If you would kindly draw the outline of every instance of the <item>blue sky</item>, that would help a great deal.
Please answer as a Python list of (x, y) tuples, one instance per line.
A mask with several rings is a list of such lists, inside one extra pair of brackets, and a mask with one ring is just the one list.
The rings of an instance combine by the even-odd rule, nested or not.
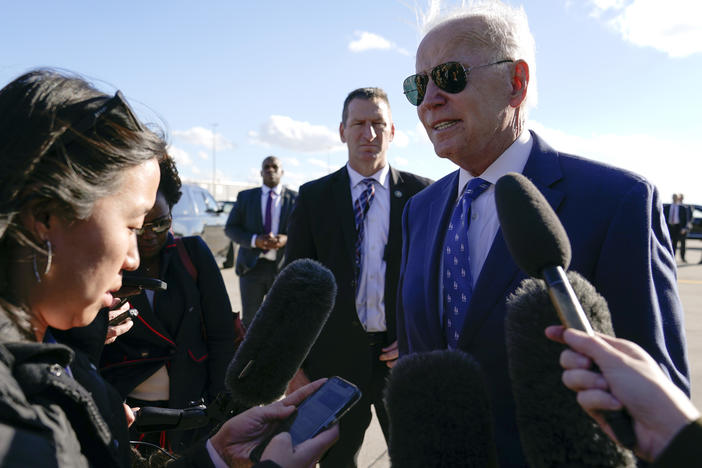
[[(286, 172), (284, 183), (294, 187), (344, 165), (347, 155), (337, 136), (343, 99), (350, 90), (364, 86), (381, 86), (389, 93), (397, 135), (388, 155), (391, 165), (436, 179), (455, 169), (453, 165), (436, 157), (413, 108), (402, 95), (402, 80), (414, 72), (414, 53), (421, 38), (414, 8), (426, 9), (426, 0), (288, 1), (284, 0), (226, 1), (47, 1), (23, 2), (0, 0), (1, 84), (5, 84), (24, 71), (42, 65), (78, 71), (108, 93), (121, 88), (140, 116), (163, 127), (184, 179), (212, 180), (212, 145), (215, 140), (217, 181), (259, 183), (260, 161), (270, 153), (282, 158)], [(674, 192), (683, 192), (687, 202), (702, 204), (702, 167), (700, 146), (702, 97), (702, 1), (696, 0), (531, 0), (507, 2), (525, 7), (536, 40), (539, 106), (530, 112), (531, 124), (554, 147), (641, 173), (658, 186), (665, 202)]]

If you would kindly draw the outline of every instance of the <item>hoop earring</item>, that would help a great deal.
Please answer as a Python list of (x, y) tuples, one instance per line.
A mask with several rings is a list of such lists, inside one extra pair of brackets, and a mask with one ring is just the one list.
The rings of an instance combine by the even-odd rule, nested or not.
[[(43, 275), (48, 274), (52, 264), (52, 246), (49, 240), (46, 240), (47, 260), (46, 266)], [(41, 284), (41, 276), (38, 270), (37, 264), (36, 251), (33, 255), (32, 263), (34, 275), (37, 282)]]

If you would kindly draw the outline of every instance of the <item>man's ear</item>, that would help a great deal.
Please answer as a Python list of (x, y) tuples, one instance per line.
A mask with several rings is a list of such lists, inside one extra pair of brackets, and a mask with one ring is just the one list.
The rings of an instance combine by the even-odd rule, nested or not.
[(395, 128), (394, 123), (391, 123), (391, 129), (389, 141), (392, 142), (394, 138), (395, 134)]
[(347, 142), (346, 139), (344, 132), (345, 129), (344, 124), (342, 121), (339, 126), (339, 132), (342, 143), (346, 143)]
[(519, 107), (526, 98), (529, 81), (529, 66), (524, 60), (517, 60), (514, 66), (514, 70), (511, 79), (512, 88), (509, 102), (511, 106), (515, 108)]

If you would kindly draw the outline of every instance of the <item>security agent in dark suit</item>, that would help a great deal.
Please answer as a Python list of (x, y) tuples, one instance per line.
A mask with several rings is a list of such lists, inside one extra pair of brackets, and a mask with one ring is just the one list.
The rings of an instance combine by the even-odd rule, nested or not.
[(664, 214), (670, 235), (674, 256), (676, 252), (679, 241), (681, 245), (680, 253), (682, 262), (686, 262), (685, 257), (685, 241), (691, 222), (691, 214), (689, 208), (682, 204), (683, 197), (682, 194), (673, 194), (672, 199), (672, 204), (664, 207)]
[(348, 164), (334, 173), (303, 185), (290, 221), (286, 263), (301, 258), (317, 259), (333, 272), (338, 286), (338, 292), (332, 313), (301, 369), (291, 383), (288, 390), (293, 390), (309, 380), (338, 375), (358, 385), (363, 394), (362, 400), (340, 421), (340, 439), (321, 462), (322, 467), (356, 467), (356, 457), (371, 419), (370, 404), (374, 405), (377, 416), (387, 440), (387, 419), (382, 399), (386, 376), (398, 357), (395, 323), (395, 302), (401, 252), (401, 216), (405, 202), (431, 182), (427, 179), (389, 167), (386, 158), (387, 149), (394, 136), (394, 127), (386, 92), (377, 88), (362, 88), (351, 92), (346, 98), (339, 129), (341, 139), (348, 147)]
[(287, 239), (287, 223), (298, 193), (283, 187), (280, 182), (284, 173), (280, 160), (274, 156), (268, 156), (262, 163), (261, 175), (263, 180), (263, 187), (243, 191), (238, 194), (237, 201), (231, 211), (225, 227), (226, 235), (239, 245), (235, 271), (239, 277), (243, 320), (244, 324), (248, 327), (284, 262)]

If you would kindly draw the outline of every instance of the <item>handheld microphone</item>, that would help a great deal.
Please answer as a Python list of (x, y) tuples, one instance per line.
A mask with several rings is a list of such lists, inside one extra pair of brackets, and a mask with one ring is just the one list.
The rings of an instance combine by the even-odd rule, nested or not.
[(411, 354), (402, 357), (390, 372), (385, 393), (385, 403), (389, 420), (389, 454), (392, 468), (447, 468), (464, 467), (487, 468), (497, 467), (497, 453), (494, 439), (492, 414), (484, 380), (479, 364), (470, 355), (458, 350), (437, 350), (432, 352)]
[(270, 403), (283, 394), (288, 383), (300, 367), (320, 333), (330, 314), (335, 302), (337, 288), (333, 273), (320, 263), (310, 259), (299, 259), (286, 266), (278, 275), (252, 322), (225, 374), (225, 386), (230, 391), (233, 400), (247, 407)]
[[(559, 358), (563, 345), (544, 339), (544, 328), (559, 321), (544, 280), (529, 278), (523, 281), (518, 288), (507, 300), (507, 313), (505, 321), (505, 338), (507, 350), (509, 371), (516, 408), (516, 418), (525, 455), (530, 467), (541, 468), (557, 466), (577, 466), (583, 468), (636, 467), (636, 460), (629, 450), (618, 446), (603, 433), (597, 424), (580, 407), (572, 392), (562, 385)], [(567, 277), (576, 298), (584, 310), (594, 329), (604, 333), (613, 334), (611, 319), (606, 302), (588, 281), (575, 272), (568, 272)]]
[[(538, 189), (523, 174), (509, 173), (498, 180), (495, 187), (495, 197), (498, 216), (501, 226), (503, 237), (512, 256), (519, 267), (530, 276), (545, 279), (551, 301), (563, 325), (580, 330), (592, 335), (592, 327), (564, 271), (569, 266), (571, 258), (570, 241), (558, 217)], [(636, 441), (630, 416), (625, 411), (603, 412), (622, 445), (629, 448), (635, 447)]]

